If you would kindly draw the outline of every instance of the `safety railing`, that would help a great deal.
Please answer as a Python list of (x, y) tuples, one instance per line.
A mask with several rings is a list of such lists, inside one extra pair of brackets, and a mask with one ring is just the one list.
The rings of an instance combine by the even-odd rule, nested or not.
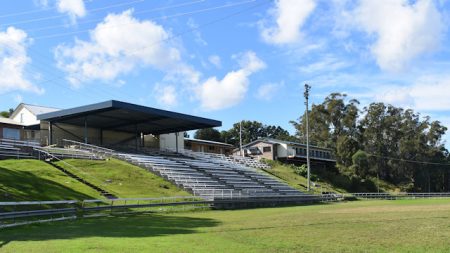
[(35, 141), (28, 141), (18, 140), (12, 139), (0, 138), (0, 144), (9, 144), (18, 146), (22, 146), (39, 147), (40, 145), (40, 143)]
[(10, 202), (0, 202), (0, 228), (10, 227), (35, 223), (40, 223), (54, 221), (58, 221), (70, 219), (75, 219), (77, 210), (76, 207), (79, 201), (69, 200), (65, 200), (61, 201), (32, 201)]
[(76, 147), (79, 149), (88, 151), (94, 153), (102, 155), (107, 157), (111, 157), (116, 155), (116, 151), (115, 150), (97, 146), (89, 144), (71, 140), (65, 139), (63, 139), (62, 142), (64, 146), (72, 146)]
[(425, 193), (413, 192), (400, 192), (396, 193), (350, 193), (345, 195), (348, 197), (354, 197), (362, 199), (382, 199), (386, 200), (405, 199), (426, 198), (445, 198), (450, 197), (450, 192), (429, 192)]

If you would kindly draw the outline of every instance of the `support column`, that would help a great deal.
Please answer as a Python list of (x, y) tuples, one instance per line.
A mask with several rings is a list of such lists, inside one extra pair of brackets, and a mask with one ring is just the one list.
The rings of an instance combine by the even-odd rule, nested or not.
[(175, 133), (176, 141), (176, 152), (177, 154), (179, 150), (178, 145), (178, 137), (179, 133), (177, 132)]
[(135, 124), (135, 150), (138, 151), (139, 140), (138, 133), (137, 124)]
[(87, 117), (85, 117), (84, 120), (84, 141), (86, 145), (88, 142), (88, 128), (87, 121)]
[(48, 145), (51, 145), (53, 140), (52, 136), (53, 132), (53, 126), (51, 121), (49, 121), (48, 124)]

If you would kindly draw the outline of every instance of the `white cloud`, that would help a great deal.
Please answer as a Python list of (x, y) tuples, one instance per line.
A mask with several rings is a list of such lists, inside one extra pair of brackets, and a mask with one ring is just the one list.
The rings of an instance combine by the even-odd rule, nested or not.
[(437, 75), (435, 76), (427, 76), (417, 77), (415, 83), (409, 86), (391, 85), (379, 85), (376, 90), (371, 92), (376, 101), (380, 101), (407, 108), (411, 108), (417, 111), (428, 112), (450, 111), (450, 100), (448, 99), (450, 96), (450, 76)]
[(210, 57), (209, 55), (208, 61), (212, 64), (217, 68), (221, 68), (221, 58), (217, 55), (211, 55)]
[(430, 52), (436, 49), (440, 43), (444, 27), (443, 21), (440, 13), (434, 5), (432, 0), (419, 0), (415, 1), (401, 0), (362, 0), (349, 18), (352, 18), (358, 27), (370, 35), (375, 35), (376, 40), (371, 47), (371, 51), (381, 69), (389, 71), (401, 71), (411, 60), (424, 53)]
[(283, 83), (266, 83), (268, 84), (261, 85), (258, 89), (256, 95), (257, 98), (259, 99), (268, 101), (272, 99), (273, 97), (284, 85)]
[(19, 94), (18, 94), (14, 96), (14, 102), (16, 102), (18, 104), (23, 102), (23, 97)]
[(155, 97), (158, 103), (159, 104), (166, 108), (170, 108), (176, 106), (178, 103), (178, 97), (175, 86), (171, 85), (165, 85), (157, 84), (154, 89), (155, 93)]
[(350, 66), (350, 63), (337, 57), (329, 55), (327, 55), (318, 61), (304, 66), (299, 67), (299, 70), (304, 73), (315, 73), (323, 71), (327, 71), (327, 72), (339, 70), (344, 68)]
[(85, 7), (84, 2), (83, 0), (57, 0), (56, 6), (58, 11), (59, 12), (68, 14), (74, 24), (77, 18), (83, 17), (86, 15), (86, 11)]
[(5, 32), (0, 32), (0, 94), (15, 90), (20, 90), (42, 94), (44, 90), (32, 84), (27, 78), (25, 73), (26, 66), (32, 61), (27, 55), (27, 47), (31, 42), (26, 33), (22, 30), (10, 26)]
[(202, 36), (198, 28), (199, 28), (198, 24), (191, 18), (189, 18), (187, 22), (187, 26), (191, 29), (192, 34), (194, 35), (195, 41), (197, 43), (200, 45), (205, 46), (209, 45), (208, 44), (202, 37)]
[(300, 30), (304, 23), (314, 10), (316, 6), (316, 0), (277, 0), (275, 8), (271, 9), (269, 14), (274, 20), (267, 26), (267, 20), (261, 21), (261, 35), (264, 41), (273, 44), (286, 44), (295, 43), (299, 41), (301, 37), (301, 33)]
[(215, 76), (209, 78), (201, 84), (198, 91), (198, 95), (201, 102), (201, 107), (206, 110), (217, 110), (231, 107), (239, 103), (245, 96), (247, 92), (249, 84), (249, 76), (262, 69), (266, 66), (264, 62), (256, 56), (254, 52), (250, 51), (233, 57), (239, 61), (241, 69), (227, 73), (222, 80), (218, 80)]
[(57, 47), (55, 51), (55, 56), (58, 67), (65, 71), (68, 75), (68, 79), (75, 87), (80, 85), (80, 82), (96, 80), (107, 81), (112, 81), (122, 74), (126, 74), (140, 67), (150, 66), (156, 69), (167, 72), (169, 76), (187, 76), (186, 78), (193, 81), (198, 81), (199, 73), (190, 67), (181, 62), (180, 52), (176, 47), (171, 45), (168, 39), (171, 35), (162, 26), (148, 20), (140, 21), (133, 17), (131, 9), (119, 14), (110, 14), (90, 32), (90, 41), (85, 41), (76, 39), (73, 46), (62, 44)]

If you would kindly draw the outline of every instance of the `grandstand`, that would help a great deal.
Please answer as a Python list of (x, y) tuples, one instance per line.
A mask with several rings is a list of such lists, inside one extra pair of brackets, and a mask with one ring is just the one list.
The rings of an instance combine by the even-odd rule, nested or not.
[(149, 150), (139, 153), (121, 152), (105, 148), (70, 140), (64, 140), (67, 154), (69, 150), (90, 152), (94, 156), (111, 156), (128, 162), (141, 167), (149, 171), (159, 175), (197, 196), (209, 199), (238, 196), (295, 196), (303, 194), (295, 189), (265, 173), (255, 168), (249, 167), (225, 156), (216, 154), (195, 152), (188, 150), (180, 150), (176, 152), (169, 150)]
[[(138, 166), (156, 174), (197, 196), (208, 199), (235, 197), (289, 197), (303, 195), (299, 191), (278, 180), (261, 170), (271, 167), (250, 157), (230, 156), (214, 153), (194, 152), (184, 148), (184, 138), (183, 133), (190, 130), (220, 126), (222, 122), (214, 120), (127, 103), (119, 101), (112, 100), (99, 103), (61, 110), (54, 110), (35, 116), (40, 124), (40, 142), (10, 141), (6, 140), (0, 143), (0, 154), (5, 157), (28, 158), (34, 157), (48, 162), (71, 177), (108, 196), (113, 195), (98, 189), (84, 178), (79, 178), (68, 171), (58, 167), (51, 162), (67, 159), (82, 159), (99, 160), (114, 157)], [(110, 149), (105, 147), (114, 147)]]

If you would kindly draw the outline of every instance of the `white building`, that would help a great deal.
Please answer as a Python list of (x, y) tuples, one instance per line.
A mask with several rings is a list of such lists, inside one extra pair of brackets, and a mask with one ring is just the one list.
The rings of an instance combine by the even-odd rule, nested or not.
[(41, 123), (38, 119), (37, 121), (37, 115), (56, 111), (61, 110), (57, 108), (56, 108), (40, 106), (22, 103), (17, 106), (17, 107), (10, 116), (9, 118), (25, 126), (37, 125)]

